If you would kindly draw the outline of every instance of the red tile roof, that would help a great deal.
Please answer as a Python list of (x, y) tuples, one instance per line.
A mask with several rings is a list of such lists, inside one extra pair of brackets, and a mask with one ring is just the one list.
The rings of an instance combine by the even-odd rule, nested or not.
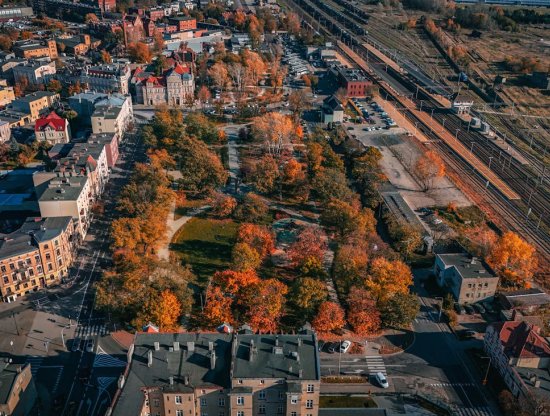
[(509, 321), (494, 325), (506, 353), (509, 357), (522, 358), (550, 357), (550, 346), (546, 340), (539, 334), (539, 328), (536, 326), (523, 321)]
[(36, 120), (35, 127), (35, 132), (39, 131), (43, 131), (46, 127), (50, 127), (57, 131), (64, 131), (66, 127), (67, 120), (61, 117), (52, 111), (50, 114), (40, 119)]

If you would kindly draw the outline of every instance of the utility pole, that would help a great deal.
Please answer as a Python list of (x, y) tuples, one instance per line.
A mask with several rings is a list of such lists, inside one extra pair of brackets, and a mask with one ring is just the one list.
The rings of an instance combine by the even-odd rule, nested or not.
[(13, 312), (11, 313), (15, 326), (17, 335), (19, 336), (20, 334), (16, 319), (15, 317), (15, 313)]

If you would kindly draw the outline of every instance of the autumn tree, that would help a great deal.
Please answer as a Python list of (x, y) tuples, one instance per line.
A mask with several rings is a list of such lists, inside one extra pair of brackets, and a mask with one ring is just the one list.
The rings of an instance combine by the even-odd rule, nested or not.
[(85, 15), (84, 20), (86, 24), (98, 22), (99, 20), (96, 14), (92, 13), (89, 13)]
[(537, 266), (536, 251), (534, 247), (525, 241), (515, 233), (508, 231), (499, 238), (492, 248), (487, 259), (490, 265), (500, 274), (503, 279), (505, 284), (519, 286), (525, 286), (526, 282), (533, 277), (533, 273)]
[(369, 266), (368, 275), (365, 283), (366, 287), (371, 293), (377, 302), (383, 302), (398, 293), (408, 293), (409, 289), (413, 282), (411, 270), (406, 264), (399, 260), (390, 261), (382, 257), (378, 257), (373, 260)]
[(298, 35), (300, 32), (301, 26), (301, 22), (300, 18), (297, 14), (293, 12), (289, 12), (285, 17), (284, 21), (285, 25), (286, 28), (289, 33), (293, 35)]
[(279, 182), (280, 184), (280, 178), (279, 165), (274, 157), (270, 154), (266, 154), (257, 161), (247, 178), (250, 183), (254, 185), (258, 192), (269, 194), (275, 191)]
[(398, 292), (395, 295), (381, 303), (379, 306), (384, 326), (396, 328), (405, 328), (409, 327), (418, 314), (420, 307), (420, 303), (416, 295), (410, 293)]
[(336, 251), (333, 263), (333, 276), (339, 292), (347, 293), (352, 286), (356, 286), (362, 284), (365, 280), (369, 258), (365, 248), (361, 244), (353, 243), (340, 244)]
[(212, 284), (219, 286), (224, 293), (230, 295), (236, 295), (241, 290), (251, 285), (257, 284), (260, 280), (255, 271), (249, 270), (242, 272), (231, 270), (224, 270), (226, 271), (216, 272), (212, 278)]
[(9, 36), (2, 34), (0, 34), (0, 49), (2, 49), (4, 51), (10, 51), (13, 43), (13, 41)]
[(289, 94), (288, 99), (289, 109), (292, 113), (295, 121), (299, 120), (304, 110), (308, 109), (311, 104), (308, 95), (304, 89), (295, 90)]
[(416, 160), (416, 162), (413, 167), (413, 172), (423, 186), (424, 190), (428, 190), (432, 188), (436, 178), (440, 178), (445, 176), (445, 166), (443, 161), (437, 153), (431, 150), (428, 150)]
[(281, 155), (286, 146), (290, 143), (295, 133), (294, 126), (290, 118), (283, 114), (275, 112), (271, 112), (255, 118), (252, 125), (252, 134), (255, 139), (263, 143), (267, 152), (277, 160)]
[(258, 269), (262, 261), (261, 257), (257, 250), (248, 244), (243, 242), (235, 244), (233, 248), (232, 253), (232, 265), (234, 270), (242, 272), (249, 270), (254, 270)]
[(247, 244), (255, 249), (259, 254), (261, 259), (264, 259), (273, 252), (275, 245), (273, 233), (269, 231), (267, 227), (249, 223), (244, 223), (239, 228), (236, 241)]
[(379, 149), (370, 145), (363, 154), (357, 156), (352, 159), (352, 176), (358, 189), (367, 205), (372, 208), (376, 207), (380, 201), (379, 189), (381, 185), (387, 178), (383, 173), (380, 164), (382, 159), (382, 155)]
[(237, 206), (237, 202), (234, 197), (218, 192), (213, 195), (210, 203), (212, 207), (212, 213), (217, 216), (222, 218), (230, 216), (234, 211)]
[(136, 42), (128, 44), (128, 55), (133, 62), (142, 63), (147, 63), (151, 62), (152, 56), (151, 50), (149, 49), (148, 45), (142, 42)]
[(205, 306), (201, 314), (201, 326), (206, 329), (214, 329), (223, 323), (233, 323), (234, 319), (232, 315), (231, 308), (233, 300), (228, 296), (223, 293), (220, 287), (214, 285), (210, 285), (206, 295)]
[(208, 71), (208, 75), (212, 80), (216, 86), (220, 88), (220, 90), (224, 90), (228, 87), (230, 80), (228, 71), (227, 67), (224, 63), (220, 61), (215, 63)]
[(245, 288), (238, 298), (238, 303), (243, 310), (243, 321), (249, 324), (254, 331), (264, 332), (276, 332), (279, 328), (279, 322), (284, 312), (285, 300), (285, 296), (288, 292), (287, 286), (276, 279), (272, 278), (258, 282)]
[(263, 76), (266, 71), (266, 66), (263, 60), (259, 54), (255, 52), (249, 50), (245, 48), (242, 51), (242, 61), (245, 68), (246, 75), (246, 79), (250, 82), (251, 85), (257, 85)]
[(108, 51), (104, 49), (102, 49), (101, 52), (101, 61), (104, 63), (112, 63), (112, 58)]
[(326, 206), (321, 215), (320, 220), (322, 224), (328, 227), (333, 227), (336, 231), (341, 239), (346, 237), (353, 233), (360, 235), (365, 236), (375, 231), (376, 223), (373, 211), (368, 208), (361, 208), (359, 202), (350, 203), (336, 199), (331, 199)]
[(62, 88), (61, 82), (55, 79), (51, 79), (48, 83), (47, 88), (48, 91), (59, 93), (61, 92)]
[(247, 193), (242, 202), (238, 205), (235, 211), (235, 218), (241, 221), (246, 221), (254, 223), (261, 222), (265, 217), (268, 214), (269, 208), (267, 204), (261, 197), (257, 195), (252, 193)]
[(292, 299), (294, 304), (306, 315), (306, 319), (310, 319), (317, 310), (321, 303), (322, 303), (327, 299), (328, 291), (325, 283), (321, 280), (309, 277), (306, 277), (295, 280), (295, 281), (292, 287)]
[(352, 287), (348, 295), (347, 302), (348, 306), (347, 321), (352, 327), (355, 333), (359, 335), (368, 335), (378, 331), (380, 328), (381, 322), (380, 313), (377, 308), (375, 300), (371, 296), (369, 292), (364, 289), (357, 287)]
[(174, 294), (168, 290), (165, 290), (160, 293), (150, 291), (140, 313), (134, 322), (140, 327), (145, 325), (150, 321), (159, 327), (160, 331), (173, 331), (178, 329), (180, 325), (179, 320), (181, 313), (181, 305)]
[(396, 250), (401, 253), (407, 258), (417, 250), (421, 248), (423, 244), (422, 230), (414, 226), (407, 222), (398, 221), (393, 214), (390, 214), (386, 219), (386, 226), (387, 224), (389, 234), (393, 241), (393, 245)]
[(335, 168), (329, 168), (319, 171), (312, 181), (312, 187), (316, 195), (321, 202), (325, 203), (333, 199), (348, 202), (354, 198), (354, 194), (349, 187), (345, 173)]
[(319, 310), (317, 314), (312, 323), (312, 324), (316, 331), (321, 332), (330, 332), (335, 330), (340, 329), (344, 326), (346, 322), (344, 316), (344, 312), (340, 305), (334, 302), (330, 301), (325, 301), (320, 305)]
[(199, 90), (197, 96), (197, 97), (203, 108), (204, 108), (205, 104), (209, 101), (211, 97), (211, 93), (207, 87), (203, 85)]
[(302, 229), (298, 235), (297, 238), (290, 246), (287, 253), (294, 267), (298, 268), (305, 264), (309, 260), (314, 259), (320, 264), (322, 264), (327, 248), (327, 244), (320, 227), (309, 226)]

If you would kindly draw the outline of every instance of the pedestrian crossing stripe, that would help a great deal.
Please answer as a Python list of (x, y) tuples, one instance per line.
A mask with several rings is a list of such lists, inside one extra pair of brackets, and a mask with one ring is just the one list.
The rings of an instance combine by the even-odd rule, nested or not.
[(379, 356), (366, 356), (366, 361), (367, 367), (370, 373), (377, 373), (379, 372), (386, 376), (387, 376), (387, 373), (383, 358)]
[(36, 356), (30, 356), (26, 358), (26, 363), (30, 363), (31, 367), (31, 373), (33, 377), (36, 376), (37, 373), (40, 368), (41, 364), (44, 359), (44, 357)]
[(476, 385), (473, 383), (435, 383), (433, 384), (429, 384), (429, 386), (434, 387), (473, 387)]
[(58, 369), (58, 372), (57, 377), (52, 390), (52, 394), (55, 395), (59, 386), (62, 374), (63, 374), (63, 367), (62, 367)]
[(97, 377), (97, 383), (99, 388), (101, 389), (105, 389), (111, 385), (116, 379), (116, 377)]
[(107, 335), (108, 332), (106, 327), (102, 324), (96, 324), (94, 325), (82, 325), (78, 327), (76, 333), (75, 332), (75, 337), (83, 337), (99, 335), (102, 336)]
[(119, 359), (110, 355), (103, 350), (99, 345), (94, 360), (93, 367), (126, 367), (126, 362)]
[(453, 414), (455, 414), (458, 416), (495, 416), (489, 407), (474, 407), (472, 408), (456, 408)]

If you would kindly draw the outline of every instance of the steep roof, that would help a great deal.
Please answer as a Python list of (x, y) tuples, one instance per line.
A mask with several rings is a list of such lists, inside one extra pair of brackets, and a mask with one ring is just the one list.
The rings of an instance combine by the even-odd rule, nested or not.
[(37, 120), (35, 124), (35, 132), (42, 131), (48, 127), (50, 127), (57, 131), (64, 131), (66, 127), (67, 120), (61, 117), (52, 111), (50, 114)]
[(524, 321), (508, 321), (500, 323), (494, 325), (507, 356), (517, 358), (546, 358), (550, 357), (550, 346), (546, 340), (539, 334), (539, 328)]

